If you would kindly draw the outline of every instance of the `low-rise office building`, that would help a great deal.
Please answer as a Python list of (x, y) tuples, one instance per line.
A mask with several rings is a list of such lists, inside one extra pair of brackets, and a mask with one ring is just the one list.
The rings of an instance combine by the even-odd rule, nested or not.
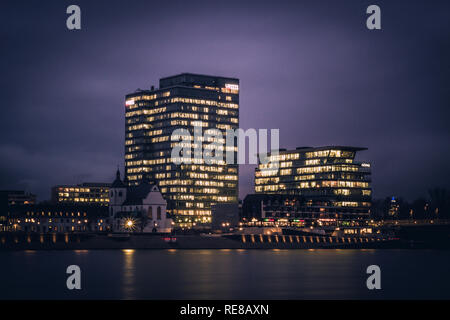
[(249, 194), (244, 199), (241, 218), (245, 221), (248, 221), (253, 219), (280, 218), (284, 218), (289, 217), (294, 218), (302, 215), (304, 210), (305, 202), (303, 196), (280, 194)]
[(232, 229), (238, 226), (239, 220), (239, 204), (216, 204), (212, 206), (212, 218), (211, 229), (216, 230), (221, 230), (223, 231)]
[(101, 206), (64, 205), (44, 204), (37, 205), (11, 206), (6, 214), (2, 216), (3, 223), (0, 224), (2, 232), (26, 232), (49, 233), (86, 232), (95, 232), (110, 231), (110, 224), (107, 207)]
[(109, 203), (109, 192), (110, 184), (104, 183), (83, 183), (76, 185), (63, 185), (53, 186), (51, 194), (51, 199), (52, 203), (57, 204), (69, 204), (92, 205), (103, 205), (107, 206)]
[(13, 205), (31, 205), (36, 203), (36, 195), (26, 192), (22, 190), (0, 190), (0, 203), (2, 207), (12, 206)]

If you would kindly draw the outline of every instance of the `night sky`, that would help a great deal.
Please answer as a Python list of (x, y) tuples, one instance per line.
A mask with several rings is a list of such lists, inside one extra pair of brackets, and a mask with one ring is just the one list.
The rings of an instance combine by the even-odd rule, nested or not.
[[(185, 72), (235, 77), (240, 78), (240, 127), (245, 128), (280, 128), (280, 146), (286, 148), (301, 146), (346, 145), (368, 147), (359, 159), (371, 161), (374, 197), (396, 195), (411, 199), (426, 194), (428, 188), (438, 186), (450, 188), (450, 1), (242, 1), (17, 1), (1, 0), (0, 5), (0, 88), (1, 100), (0, 133), (0, 189), (24, 189), (38, 194), (38, 200), (49, 199), (51, 185), (86, 182), (112, 182), (118, 164), (123, 168), (124, 136), (124, 95), (137, 89), (158, 86), (159, 78)], [(66, 6), (78, 3), (82, 12), (82, 31), (69, 31), (66, 27)], [(371, 31), (366, 28), (366, 7), (374, 3), (381, 7), (382, 31)], [(240, 197), (252, 191), (254, 166), (241, 166)]]

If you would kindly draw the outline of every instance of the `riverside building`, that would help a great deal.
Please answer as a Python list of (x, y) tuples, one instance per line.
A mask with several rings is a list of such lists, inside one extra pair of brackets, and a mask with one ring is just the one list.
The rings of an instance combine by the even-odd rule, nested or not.
[(63, 204), (72, 205), (76, 204), (83, 205), (94, 205), (107, 206), (109, 203), (109, 192), (110, 184), (104, 183), (83, 183), (76, 185), (62, 185), (54, 186), (51, 191), (51, 195), (52, 203), (57, 204)]
[(77, 204), (44, 204), (11, 206), (3, 216), (0, 216), (0, 231), (5, 232), (18, 232), (53, 233), (76, 232), (90, 232), (110, 231), (110, 227), (108, 219), (108, 208), (105, 206), (97, 206)]
[(26, 192), (22, 190), (0, 190), (0, 208), (16, 205), (26, 205), (35, 204), (36, 202), (36, 195), (29, 193)]
[(356, 153), (366, 148), (339, 146), (328, 146), (315, 148), (305, 147), (289, 150), (281, 149), (278, 155), (271, 155), (269, 164), (259, 164), (255, 171), (255, 194), (277, 194), (296, 195), (302, 198), (301, 210), (297, 210), (292, 217), (331, 219), (345, 219), (366, 218), (370, 215), (371, 197), (370, 163), (355, 161)]
[[(206, 164), (203, 159), (196, 159), (190, 164), (183, 163), (178, 165), (172, 162), (171, 157), (172, 148), (179, 142), (173, 141), (172, 132), (177, 129), (187, 129), (193, 137), (195, 126), (201, 126), (204, 131), (211, 128), (220, 130), (224, 137), (227, 129), (237, 129), (239, 125), (239, 79), (184, 73), (179, 75), (160, 79), (159, 89), (141, 90), (126, 95), (125, 108), (126, 123), (125, 128), (125, 181), (128, 186), (138, 186), (143, 180), (153, 181), (157, 184), (167, 203), (167, 212), (171, 215), (178, 226), (187, 227), (211, 222), (211, 208), (214, 204), (238, 202), (238, 164), (226, 164), (224, 160)], [(206, 141), (202, 145), (202, 153), (210, 142), (226, 143), (222, 141)], [(196, 144), (192, 140), (186, 147), (194, 149)], [(233, 150), (237, 156), (237, 146), (232, 146)]]

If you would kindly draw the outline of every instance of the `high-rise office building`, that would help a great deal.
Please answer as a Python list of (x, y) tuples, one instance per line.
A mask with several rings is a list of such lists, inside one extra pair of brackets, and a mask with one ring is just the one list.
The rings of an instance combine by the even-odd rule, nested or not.
[[(171, 159), (172, 149), (178, 142), (177, 137), (171, 137), (175, 129), (186, 129), (194, 137), (194, 127), (202, 127), (203, 134), (208, 129), (218, 129), (223, 134), (224, 140), (214, 142), (225, 143), (225, 130), (239, 128), (239, 79), (183, 73), (179, 75), (160, 79), (159, 89), (142, 90), (126, 95), (125, 108), (126, 123), (125, 142), (125, 176), (127, 185), (139, 185), (145, 178), (157, 183), (168, 204), (167, 210), (179, 226), (188, 226), (211, 222), (211, 205), (218, 203), (238, 203), (238, 165), (219, 161), (208, 164), (202, 159), (195, 159), (190, 163), (175, 164)], [(182, 147), (195, 149), (197, 142), (192, 139)], [(203, 152), (207, 144), (205, 140), (201, 147)], [(237, 146), (233, 146), (232, 151), (237, 155)]]
[(308, 218), (344, 218), (367, 217), (370, 212), (371, 202), (370, 163), (355, 161), (356, 152), (365, 150), (365, 148), (333, 146), (314, 148), (298, 148), (294, 150), (280, 150), (279, 155), (271, 155), (269, 164), (259, 164), (255, 171), (255, 193), (266, 194), (287, 194), (300, 196), (303, 200), (301, 216)]

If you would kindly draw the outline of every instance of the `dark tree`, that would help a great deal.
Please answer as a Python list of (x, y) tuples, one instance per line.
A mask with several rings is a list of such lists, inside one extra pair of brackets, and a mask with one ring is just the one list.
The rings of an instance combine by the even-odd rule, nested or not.
[(430, 201), (430, 206), (429, 208), (430, 212), (430, 218), (448, 218), (450, 209), (450, 193), (446, 189), (442, 188), (434, 188), (428, 190), (428, 193)]

